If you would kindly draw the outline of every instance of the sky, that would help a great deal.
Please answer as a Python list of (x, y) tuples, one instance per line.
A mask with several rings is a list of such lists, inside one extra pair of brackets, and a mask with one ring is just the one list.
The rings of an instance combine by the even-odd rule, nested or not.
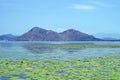
[(120, 33), (120, 0), (0, 0), (0, 34), (9, 34), (20, 35), (24, 33), (34, 27), (38, 27), (50, 30), (55, 30), (53, 31), (61, 32), (68, 29), (75, 29), (85, 33), (91, 34), (98, 33)]

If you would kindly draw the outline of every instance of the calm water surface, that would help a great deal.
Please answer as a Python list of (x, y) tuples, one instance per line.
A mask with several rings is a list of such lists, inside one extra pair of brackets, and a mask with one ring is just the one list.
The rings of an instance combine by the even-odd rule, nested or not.
[[(64, 42), (55, 42), (45, 41), (43, 42), (0, 42), (0, 58), (4, 58), (17, 59), (36, 59), (34, 60), (39, 59), (45, 58), (52, 59), (62, 60), (71, 59), (77, 59), (91, 57), (98, 57), (107, 56), (116, 55), (120, 55), (120, 48), (82, 48), (72, 49), (66, 48), (68, 49), (58, 48), (46, 48), (43, 46), (48, 45), (52, 46), (57, 45), (59, 45), (57, 46), (66, 44), (75, 45), (73, 44), (78, 45), (85, 45), (83, 44), (92, 45), (120, 45), (120, 42), (102, 42), (98, 41), (100, 42), (94, 41), (80, 41)], [(32, 47), (36, 45), (39, 47)]]

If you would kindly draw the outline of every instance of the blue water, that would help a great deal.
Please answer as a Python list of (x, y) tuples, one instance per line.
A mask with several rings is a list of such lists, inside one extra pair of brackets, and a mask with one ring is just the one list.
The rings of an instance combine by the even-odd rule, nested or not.
[[(37, 41), (29, 42), (31, 41), (27, 42), (23, 41), (24, 42), (0, 42), (0, 58), (17, 59), (44, 59), (42, 58), (50, 59), (61, 60), (65, 59), (63, 60), (70, 59), (76, 59), (92, 57), (100, 57), (105, 56), (120, 55), (120, 48), (86, 48), (70, 49), (54, 48), (55, 49), (49, 48), (45, 48), (42, 46), (47, 45), (56, 45), (73, 44), (82, 45), (86, 44), (91, 45), (120, 45), (120, 42), (109, 42), (105, 41), (107, 42), (99, 41), (70, 41), (72, 42), (68, 41), (69, 42), (65, 41), (61, 42), (60, 41), (56, 42), (52, 41), (53, 42), (49, 41), (44, 41), (40, 42), (42, 41), (36, 42)], [(34, 45), (32, 44), (37, 45), (41, 46), (41, 47), (37, 49), (38, 48), (31, 47), (33, 48), (28, 48), (28, 47)], [(27, 48), (26, 46), (27, 45)]]

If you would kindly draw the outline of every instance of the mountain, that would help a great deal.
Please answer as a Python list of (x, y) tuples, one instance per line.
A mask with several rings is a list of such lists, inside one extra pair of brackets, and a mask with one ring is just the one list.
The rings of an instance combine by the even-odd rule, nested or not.
[(99, 39), (98, 39), (92, 36), (78, 31), (73, 29), (70, 29), (60, 33), (58, 33), (54, 31), (50, 30), (46, 30), (38, 27), (35, 27), (33, 28), (24, 34), (18, 37), (11, 39), (9, 40), (18, 41), (88, 41), (97, 40), (101, 40)]
[(12, 40), (21, 41), (57, 41), (61, 40), (60, 34), (58, 34), (58, 33), (51, 30), (47, 30), (37, 27), (32, 28), (31, 30), (24, 34), (18, 37), (12, 39)]
[(85, 33), (83, 33), (79, 31), (72, 29), (70, 29), (65, 31), (61, 33), (60, 33), (65, 40), (72, 41), (87, 41), (85, 40), (89, 41), (94, 40), (98, 40), (98, 39), (92, 36)]
[(4, 35), (0, 35), (0, 40), (6, 40), (16, 37), (14, 35), (10, 34), (6, 34)]
[(120, 39), (119, 39), (108, 37), (104, 38), (101, 39), (105, 40), (110, 40), (113, 41), (111, 40), (115, 41), (120, 40)]
[(118, 33), (96, 33), (98, 34), (93, 34), (95, 37), (107, 40), (115, 40), (120, 39), (120, 34)]

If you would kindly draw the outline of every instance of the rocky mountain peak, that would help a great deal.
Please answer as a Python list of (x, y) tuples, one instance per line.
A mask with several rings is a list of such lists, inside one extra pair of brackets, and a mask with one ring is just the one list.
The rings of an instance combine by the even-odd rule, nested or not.
[(24, 34), (20, 36), (13, 39), (13, 40), (22, 41), (79, 41), (83, 40), (81, 41), (86, 40), (84, 41), (89, 40), (99, 40), (93, 36), (89, 35), (73, 29), (69, 29), (61, 33), (58, 33), (54, 31), (50, 30), (43, 29), (38, 27), (35, 27), (33, 28)]
[(35, 32), (46, 31), (46, 30), (38, 27), (34, 27), (28, 32)]

